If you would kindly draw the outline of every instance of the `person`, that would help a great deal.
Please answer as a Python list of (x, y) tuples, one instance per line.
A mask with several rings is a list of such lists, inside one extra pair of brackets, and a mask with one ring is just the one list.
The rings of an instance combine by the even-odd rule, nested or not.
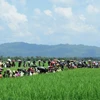
[(23, 75), (24, 77), (24, 72), (22, 70), (20, 73), (21, 78)]
[(34, 59), (33, 64), (36, 65), (36, 61)]
[(48, 66), (50, 66), (51, 60), (49, 58), (48, 62)]
[(64, 62), (60, 62), (61, 69), (63, 72), (64, 66)]
[(15, 60), (12, 60), (12, 66), (15, 67)]
[(23, 61), (19, 59), (18, 62), (18, 67), (21, 67), (22, 62)]
[(43, 67), (37, 67), (37, 70), (39, 70), (39, 73), (44, 73), (48, 72), (48, 69), (47, 69)]
[(50, 62), (50, 66), (48, 66), (48, 71), (51, 72), (55, 71), (55, 63), (56, 62), (52, 61)]
[(15, 77), (19, 77), (20, 75), (19, 71), (17, 71), (19, 70), (15, 71)]
[(28, 67), (30, 67), (30, 63), (31, 63), (30, 59), (27, 61)]
[(10, 69), (6, 69), (8, 70), (4, 71), (3, 77), (5, 78), (8, 77), (12, 77), (12, 71)]
[(28, 67), (28, 71), (27, 69), (29, 75), (34, 73), (34, 69), (31, 67), (29, 69)]
[(39, 60), (38, 63), (39, 66), (41, 66), (41, 60)]
[(23, 63), (23, 67), (26, 67), (26, 61), (24, 59)]
[(4, 78), (8, 77), (8, 75), (6, 71), (5, 70), (3, 76)]
[(2, 75), (0, 71), (0, 78), (2, 78)]
[(12, 77), (16, 77), (15, 72), (15, 70), (13, 70), (12, 73)]

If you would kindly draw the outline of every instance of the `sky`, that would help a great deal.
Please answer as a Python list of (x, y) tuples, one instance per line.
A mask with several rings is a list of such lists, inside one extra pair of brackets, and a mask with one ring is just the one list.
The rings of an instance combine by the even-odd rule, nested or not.
[(75, 45), (81, 44), (100, 47), (100, 19), (99, 21), (100, 15), (100, 0), (0, 0), (0, 44), (4, 43), (13, 42), (25, 42), (35, 44), (44, 44), (48, 45), (63, 44), (77, 44)]

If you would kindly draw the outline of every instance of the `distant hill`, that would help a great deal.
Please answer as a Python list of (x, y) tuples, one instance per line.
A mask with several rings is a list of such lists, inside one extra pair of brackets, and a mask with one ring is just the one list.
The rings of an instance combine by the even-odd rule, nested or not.
[(51, 57), (100, 57), (100, 47), (91, 46), (79, 45), (71, 45), (67, 44), (51, 45), (44, 45), (30, 44), (22, 42), (16, 42), (12, 43), (5, 43), (0, 45), (0, 55), (5, 56), (24, 56), (22, 57), (29, 56), (36, 56)]

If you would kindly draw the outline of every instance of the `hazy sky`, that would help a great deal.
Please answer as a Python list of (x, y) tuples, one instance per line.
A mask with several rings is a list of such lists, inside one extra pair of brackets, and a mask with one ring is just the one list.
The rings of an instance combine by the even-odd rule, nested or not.
[(100, 47), (100, 0), (0, 0), (0, 43), (13, 42), (24, 42), (40, 44), (66, 44), (66, 43), (71, 44), (81, 44), (98, 46)]

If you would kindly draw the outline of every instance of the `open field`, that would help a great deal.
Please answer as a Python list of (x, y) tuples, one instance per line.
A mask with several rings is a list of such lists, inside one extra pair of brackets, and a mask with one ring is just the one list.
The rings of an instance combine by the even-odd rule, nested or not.
[(100, 69), (89, 69), (85, 68), (87, 69), (78, 69), (66, 70), (66, 69), (63, 71), (55, 73), (41, 74), (32, 76), (28, 76), (15, 78), (2, 78), (0, 81), (0, 100), (100, 100)]

